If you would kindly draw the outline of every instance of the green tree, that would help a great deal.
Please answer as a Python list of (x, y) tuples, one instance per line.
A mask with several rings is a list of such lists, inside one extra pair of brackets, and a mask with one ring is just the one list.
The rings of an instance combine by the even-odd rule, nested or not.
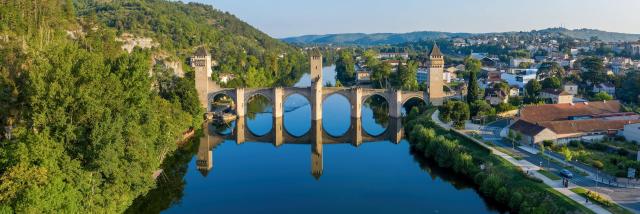
[(566, 76), (566, 73), (563, 67), (561, 66), (556, 62), (543, 62), (540, 66), (538, 70), (538, 79), (543, 79), (551, 77), (562, 78)]
[(601, 92), (603, 91), (597, 93), (593, 96), (593, 100), (596, 101), (605, 101), (612, 100), (613, 98), (612, 96), (605, 92)]
[(381, 88), (387, 88), (392, 69), (392, 66), (387, 62), (383, 62), (378, 64), (372, 68), (373, 70), (371, 77), (372, 82), (374, 82), (376, 87)]
[(532, 68), (530, 67), (534, 64), (530, 62), (521, 62), (518, 66), (518, 68), (525, 69)]
[(578, 66), (582, 71), (580, 75), (583, 80), (593, 85), (596, 85), (601, 83), (605, 83), (608, 79), (603, 61), (599, 58), (595, 57), (588, 57), (583, 59), (578, 62)]
[(336, 61), (336, 78), (341, 81), (339, 82), (350, 84), (348, 83), (352, 83), (355, 79), (355, 63), (352, 55), (350, 50), (341, 50)]
[(471, 104), (477, 100), (481, 99), (480, 88), (477, 79), (477, 72), (473, 71), (470, 71), (468, 88), (467, 97), (467, 102)]
[(560, 152), (564, 157), (566, 161), (572, 161), (573, 157), (573, 152), (565, 146), (563, 146)]
[(528, 98), (532, 99), (536, 99), (539, 95), (542, 89), (542, 86), (539, 81), (538, 81), (534, 79), (532, 80), (530, 80), (525, 86), (525, 92)]
[(472, 116), (482, 117), (491, 116), (495, 115), (495, 109), (488, 103), (484, 100), (475, 100), (470, 106), (471, 112), (470, 112)]
[(562, 84), (560, 79), (554, 76), (553, 76), (543, 80), (541, 84), (543, 89), (560, 89), (562, 88)]
[(397, 87), (403, 90), (417, 90), (418, 88), (417, 77), (417, 68), (418, 66), (416, 62), (410, 61), (409, 61), (406, 66), (401, 63), (398, 65), (397, 72)]
[(624, 77), (620, 79), (620, 89), (616, 91), (616, 96), (620, 99), (626, 102), (640, 104), (640, 97), (637, 95), (640, 95), (640, 71), (628, 71)]

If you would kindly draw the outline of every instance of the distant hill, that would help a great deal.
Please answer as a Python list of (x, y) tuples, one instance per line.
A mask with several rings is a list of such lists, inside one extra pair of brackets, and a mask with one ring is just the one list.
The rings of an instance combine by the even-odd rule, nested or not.
[(589, 39), (592, 37), (597, 37), (601, 40), (606, 42), (625, 41), (636, 41), (640, 40), (640, 34), (631, 34), (611, 32), (604, 31), (593, 29), (579, 29), (571, 30), (564, 28), (547, 28), (549, 29), (540, 30), (539, 32), (559, 33), (570, 37), (582, 39)]
[[(463, 38), (476, 35), (493, 34), (503, 34), (501, 33), (483, 33), (479, 34), (467, 33), (457, 33), (430, 31), (418, 31), (420, 32), (400, 33), (380, 33), (368, 34), (360, 33), (338, 34), (316, 35), (308, 35), (284, 38), (281, 40), (291, 44), (310, 45), (325, 45), (329, 44), (340, 45), (359, 45), (364, 46), (375, 45), (396, 44), (408, 42), (417, 42), (423, 40), (427, 40), (453, 38)], [(640, 34), (630, 34), (610, 32), (590, 29), (581, 29), (571, 30), (564, 28), (550, 28), (531, 32), (544, 33), (549, 33), (560, 34), (575, 38), (584, 39), (589, 39), (594, 36), (604, 41), (610, 42), (617, 41), (635, 41), (640, 40)], [(503, 32), (506, 33), (515, 33), (513, 32)]]
[(455, 33), (431, 31), (419, 31), (421, 32), (401, 33), (384, 33), (366, 34), (362, 33), (342, 34), (314, 35), (310, 35), (295, 37), (284, 38), (283, 41), (293, 44), (318, 44), (322, 45), (326, 44), (349, 45), (374, 45), (395, 44), (409, 42), (415, 42), (423, 40), (428, 40), (458, 37), (467, 37), (473, 35), (468, 33)]

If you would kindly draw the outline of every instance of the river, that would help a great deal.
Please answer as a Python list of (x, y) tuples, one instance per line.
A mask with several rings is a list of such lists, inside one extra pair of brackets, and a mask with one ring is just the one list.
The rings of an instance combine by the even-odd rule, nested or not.
[[(143, 197), (137, 199), (127, 212), (132, 213), (197, 213), (417, 213), (493, 213), (504, 211), (479, 195), (468, 180), (455, 175), (449, 170), (436, 167), (419, 155), (414, 155), (408, 143), (403, 139), (396, 143), (386, 140), (372, 142), (317, 145), (310, 142), (274, 146), (273, 142), (245, 142), (238, 144), (232, 139), (221, 141), (210, 150), (201, 151), (208, 146), (197, 145), (201, 141), (197, 138), (193, 144), (181, 149), (164, 162), (165, 173), (159, 177), (158, 187)], [(285, 100), (283, 121), (286, 132), (292, 136), (302, 136), (312, 133), (311, 108), (305, 98), (294, 95)], [(327, 98), (323, 105), (323, 119), (321, 125), (325, 132), (332, 136), (341, 136), (350, 130), (351, 123), (348, 100), (340, 95), (334, 95)], [(370, 98), (362, 108), (362, 131), (370, 136), (383, 135), (394, 123), (384, 111), (388, 109), (386, 102)], [(249, 101), (246, 122), (249, 131), (258, 137), (272, 133), (273, 119), (268, 101), (258, 98)], [(223, 136), (230, 133), (236, 123), (232, 123), (230, 127), (209, 128), (207, 136)], [(198, 170), (198, 155), (211, 154), (210, 168)], [(335, 82), (335, 72), (333, 66), (323, 69), (325, 80)], [(304, 75), (295, 86), (310, 86), (308, 75)]]

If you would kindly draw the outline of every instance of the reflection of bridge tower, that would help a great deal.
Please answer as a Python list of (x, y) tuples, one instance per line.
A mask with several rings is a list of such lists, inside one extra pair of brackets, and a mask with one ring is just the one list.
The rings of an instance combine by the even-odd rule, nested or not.
[(211, 170), (213, 166), (213, 161), (212, 156), (213, 154), (212, 149), (224, 141), (220, 136), (214, 135), (210, 135), (208, 128), (208, 122), (203, 126), (204, 132), (203, 130), (203, 135), (200, 139), (199, 145), (197, 153), (196, 167), (200, 171), (202, 175), (206, 177)]
[(439, 106), (443, 104), (445, 95), (443, 88), (444, 83), (443, 82), (443, 73), (444, 61), (443, 56), (439, 48), (435, 42), (433, 47), (429, 54), (429, 77), (428, 86), (429, 100), (432, 105)]
[(311, 173), (315, 179), (319, 179), (323, 172), (323, 154), (322, 156), (323, 148), (323, 135), (322, 120), (316, 120), (312, 122), (312, 131), (311, 129), (312, 134), (311, 151)]

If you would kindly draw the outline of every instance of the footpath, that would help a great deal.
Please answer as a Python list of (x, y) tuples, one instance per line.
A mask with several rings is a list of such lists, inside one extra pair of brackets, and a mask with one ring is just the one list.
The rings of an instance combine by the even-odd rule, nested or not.
[[(556, 191), (562, 194), (580, 204), (584, 206), (594, 212), (600, 214), (606, 214), (610, 212), (598, 205), (593, 203), (586, 203), (586, 198), (583, 197), (571, 191), (570, 189), (563, 186), (561, 181), (554, 181), (539, 173), (540, 167), (536, 165), (525, 160), (518, 160), (490, 146), (483, 142), (472, 137), (461, 131), (452, 128), (453, 125), (442, 122), (439, 118), (439, 110), (436, 110), (431, 116), (432, 121), (434, 121), (437, 125), (441, 127), (458, 133), (465, 136), (479, 145), (484, 147), (491, 151), (491, 153), (500, 157), (506, 160), (512, 164), (520, 168), (524, 171), (529, 173), (537, 178), (541, 179), (544, 183), (552, 188)], [(575, 185), (571, 187), (580, 187)]]

